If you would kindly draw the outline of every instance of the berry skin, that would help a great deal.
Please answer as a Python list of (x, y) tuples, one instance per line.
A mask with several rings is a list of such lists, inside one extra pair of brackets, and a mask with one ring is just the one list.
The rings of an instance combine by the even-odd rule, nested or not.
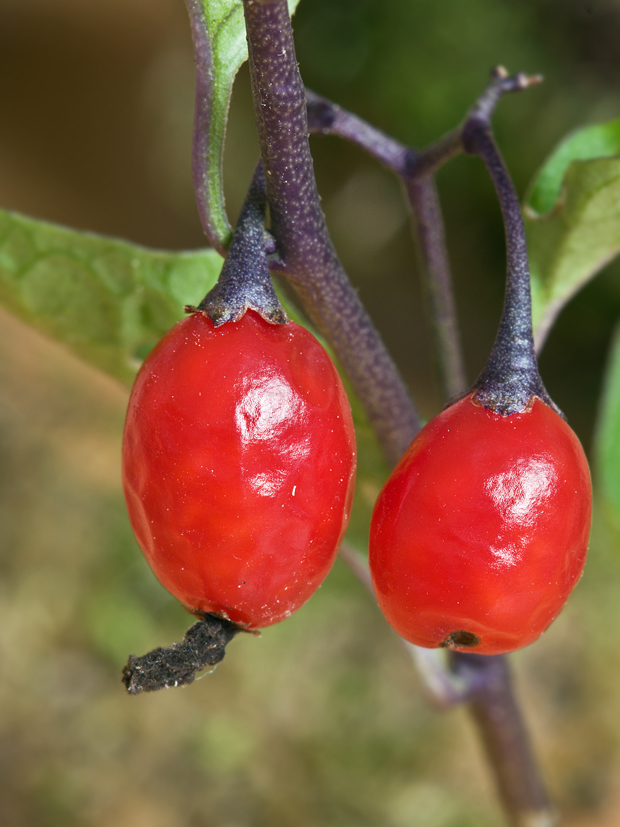
[(403, 638), (424, 648), (442, 647), (491, 655), (512, 651), (534, 642), (557, 616), (580, 577), (585, 562), (591, 514), (591, 482), (586, 458), (575, 434), (558, 414), (537, 398), (526, 412), (502, 416), (476, 404), (471, 393), (436, 416), (416, 437), (386, 483), (376, 503), (371, 526), (370, 566), (378, 602), (388, 621)]
[(123, 443), (123, 483), (131, 524), (146, 558), (160, 582), (194, 614), (213, 613), (249, 628), (265, 627), (288, 617), (312, 595), (330, 570), (348, 522), (353, 491), (356, 461), (354, 429), (347, 396), (336, 370), (324, 349), (308, 331), (296, 324), (271, 325), (250, 310), (240, 320), (216, 327), (203, 313), (196, 313), (178, 323), (151, 352), (138, 374), (129, 403)]

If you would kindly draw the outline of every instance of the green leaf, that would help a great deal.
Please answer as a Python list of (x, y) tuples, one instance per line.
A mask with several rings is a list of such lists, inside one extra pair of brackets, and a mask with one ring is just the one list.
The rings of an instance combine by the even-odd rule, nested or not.
[(620, 529), (620, 326), (618, 326), (613, 339), (606, 374), (595, 439), (594, 452), (599, 488), (605, 502), (611, 511), (613, 523)]
[(570, 135), (559, 145), (538, 174), (528, 199), (528, 207), (540, 215), (551, 212), (561, 193), (564, 176), (570, 164), (574, 161), (611, 157), (620, 153), (620, 118), (607, 123), (591, 126)]
[(124, 242), (71, 230), (0, 210), (0, 303), (16, 315), (70, 348), (79, 356), (124, 382), (131, 384), (137, 367), (150, 349), (172, 325), (182, 317), (184, 304), (198, 304), (217, 279), (222, 263), (220, 255), (213, 250), (176, 253), (152, 251)]
[(525, 209), (525, 219), (532, 274), (533, 318), (537, 342), (542, 342), (561, 309), (578, 290), (620, 252), (620, 139), (620, 119), (609, 123), (585, 129), (571, 136), (559, 146), (540, 172), (528, 198)]
[[(222, 166), (227, 118), (234, 79), (239, 69), (248, 56), (242, 0), (186, 0), (192, 24), (197, 67), (197, 96), (195, 129), (199, 136), (194, 163), (201, 166), (194, 170), (199, 207), (205, 228), (213, 245), (222, 251), (230, 241), (231, 229), (226, 213), (222, 176)], [(290, 14), (294, 12), (299, 0), (288, 0)]]

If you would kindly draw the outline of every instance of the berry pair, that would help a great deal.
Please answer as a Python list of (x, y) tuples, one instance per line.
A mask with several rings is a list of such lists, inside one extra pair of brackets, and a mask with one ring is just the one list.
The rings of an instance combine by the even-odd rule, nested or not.
[[(202, 313), (195, 313), (171, 330), (148, 357), (136, 381), (128, 408), (123, 455), (125, 492), (132, 524), (141, 548), (159, 580), (194, 614), (216, 614), (250, 629), (271, 625), (290, 615), (312, 595), (330, 569), (347, 524), (351, 504), (355, 466), (354, 432), (345, 391), (329, 357), (312, 335), (296, 324), (271, 325), (249, 310), (240, 321), (217, 327)], [(375, 506), (371, 527), (370, 562), (377, 597), (388, 622), (406, 639), (419, 645), (498, 654), (519, 648), (535, 641), (557, 616), (581, 574), (586, 556), (591, 509), (590, 476), (582, 447), (564, 419), (547, 403), (534, 395), (525, 410), (505, 415), (481, 405), (474, 391), (436, 417), (417, 436), (386, 483)]]
[[(350, 515), (356, 460), (354, 429), (345, 389), (328, 355), (310, 332), (287, 320), (272, 288), (264, 248), (264, 190), (255, 185), (241, 215), (218, 285), (152, 351), (138, 374), (129, 403), (123, 449), (123, 480), (130, 519), (140, 546), (157, 577), (190, 611), (202, 618), (220, 618), (228, 640), (238, 628), (257, 629), (281, 621), (302, 605), (320, 585), (333, 563)], [(489, 133), (483, 126), (464, 138), (468, 151), (482, 155), (493, 177), (507, 228), (507, 292), (498, 335), (486, 366), (471, 391), (432, 420), (412, 442), (380, 493), (371, 521), (370, 568), (379, 605), (396, 632), (415, 644), (491, 655), (513, 651), (536, 640), (560, 612), (584, 567), (591, 514), (591, 480), (582, 447), (543, 387), (534, 352), (527, 253), (519, 203)], [(174, 669), (152, 683), (135, 684), (137, 691), (178, 682)], [(143, 667), (135, 658), (126, 677), (129, 686)], [(158, 664), (169, 670), (171, 658), (165, 653)]]

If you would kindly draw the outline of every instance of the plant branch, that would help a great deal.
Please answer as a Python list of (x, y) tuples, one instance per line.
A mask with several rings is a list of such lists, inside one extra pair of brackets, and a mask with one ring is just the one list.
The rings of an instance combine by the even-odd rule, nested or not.
[(446, 402), (460, 396), (466, 389), (467, 383), (457, 319), (450, 266), (448, 258), (442, 213), (433, 175), (408, 177), (404, 182), (411, 209), (414, 229), (429, 307), (442, 392)]
[(272, 233), (276, 241), (279, 260), (274, 263), (274, 269), (284, 273), (294, 286), (311, 318), (330, 342), (364, 406), (386, 454), (392, 463), (399, 459), (420, 426), (420, 420), (394, 363), (342, 268), (329, 237), (316, 186), (309, 147), (305, 92), (296, 61), (289, 14), (286, 0), (244, 0), (255, 114), (265, 172)]
[(410, 159), (416, 155), (415, 151), (370, 124), (355, 114), (344, 109), (335, 103), (306, 88), (308, 126), (310, 132), (328, 135), (337, 135), (362, 148), (381, 163), (401, 176), (405, 175)]
[(448, 401), (464, 392), (466, 381), (454, 301), (449, 261), (447, 255), (442, 215), (432, 171), (427, 171), (424, 165), (417, 164), (418, 154), (414, 149), (407, 147), (369, 124), (362, 119), (314, 93), (307, 90), (309, 129), (322, 134), (335, 134), (364, 149), (399, 177), (406, 193), (412, 217), (412, 227), (420, 262), (422, 277), (435, 343), (435, 351), (444, 399)]
[[(557, 822), (529, 741), (526, 728), (514, 694), (506, 656), (484, 657), (459, 653), (452, 655), (452, 668), (441, 658), (445, 653), (422, 649), (402, 641), (410, 652), (433, 700), (444, 707), (466, 701), (482, 739), (503, 805), (513, 827), (553, 827)], [(470, 112), (463, 125), (423, 152), (416, 154), (358, 119), (312, 94), (309, 99), (310, 124), (319, 132), (338, 134), (363, 147), (379, 160), (399, 174), (407, 190), (412, 210), (417, 219), (417, 238), (430, 275), (429, 284), (436, 286), (440, 300), (453, 297), (449, 283), (441, 285), (442, 273), (449, 275), (441, 220), (433, 178), (439, 167), (457, 154), (470, 148), (472, 133), (479, 131), (489, 136), (491, 115), (502, 94), (524, 88), (537, 80), (520, 75), (509, 78), (503, 70), (496, 70), (489, 86)], [(372, 591), (372, 583), (364, 561), (350, 549), (344, 548), (341, 554), (363, 583)], [(498, 187), (501, 205), (520, 215), (520, 207), (509, 180)], [(521, 240), (511, 234), (509, 259), (522, 260)], [(448, 368), (457, 394), (465, 384), (456, 369)], [(439, 347), (446, 366), (448, 350), (445, 343)], [(434, 316), (439, 319), (442, 315), (434, 305)]]
[[(505, 94), (525, 89), (541, 80), (538, 76), (531, 77), (521, 73), (511, 76), (501, 67), (493, 71), (491, 81), (470, 111), (462, 125), (423, 151), (418, 152), (401, 144), (356, 116), (314, 93), (308, 92), (309, 123), (313, 130), (325, 134), (336, 134), (363, 148), (400, 177), (408, 197), (431, 316), (442, 388), (446, 399), (457, 397), (465, 390), (466, 383), (440, 206), (433, 177), (442, 165), (461, 152), (481, 155), (494, 181), (507, 228), (508, 271), (518, 273), (523, 277), (510, 280), (502, 326), (518, 336), (523, 343), (521, 354), (527, 373), (532, 376), (531, 320), (529, 333), (524, 327), (531, 304), (525, 239), (519, 203), (490, 131), (490, 121), (498, 102)], [(541, 382), (536, 384), (536, 393), (555, 408)], [(505, 364), (504, 358), (501, 371), (505, 375), (519, 366)], [(517, 290), (521, 295), (519, 302), (512, 294)]]
[(454, 671), (470, 688), (469, 707), (494, 773), (499, 794), (512, 827), (558, 827), (558, 817), (548, 797), (542, 778), (514, 692), (506, 656), (487, 656), (459, 653), (452, 653)]

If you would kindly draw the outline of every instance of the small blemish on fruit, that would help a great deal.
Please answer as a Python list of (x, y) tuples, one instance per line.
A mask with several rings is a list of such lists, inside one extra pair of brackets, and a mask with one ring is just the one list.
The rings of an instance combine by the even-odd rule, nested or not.
[(449, 634), (440, 644), (440, 647), (452, 649), (461, 648), (474, 648), (480, 644), (480, 639), (476, 634), (463, 630), (459, 630)]

